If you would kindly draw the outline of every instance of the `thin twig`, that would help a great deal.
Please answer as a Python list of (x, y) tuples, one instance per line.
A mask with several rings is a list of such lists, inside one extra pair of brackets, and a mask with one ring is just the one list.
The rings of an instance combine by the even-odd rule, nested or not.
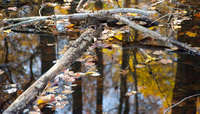
[(47, 4), (42, 4), (39, 10), (39, 16), (42, 16), (41, 12), (46, 5)]
[(160, 20), (165, 17), (169, 16), (171, 14), (167, 13), (169, 14), (166, 14), (153, 21), (152, 23), (156, 22)]
[(199, 94), (195, 94), (184, 98), (178, 102), (164, 110), (164, 114), (165, 114), (171, 109), (183, 102), (188, 99), (192, 98), (193, 97), (200, 96), (200, 92)]
[(80, 12), (80, 11), (83, 6), (87, 1), (88, 0), (80, 0), (79, 4), (77, 6), (76, 11), (79, 12)]

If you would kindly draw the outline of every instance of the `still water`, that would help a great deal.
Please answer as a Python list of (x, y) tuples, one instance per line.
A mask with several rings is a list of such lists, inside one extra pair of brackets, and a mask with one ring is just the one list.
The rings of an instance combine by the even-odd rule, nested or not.
[[(62, 110), (58, 109), (50, 112), (53, 113), (57, 113), (92, 114), (96, 113), (115, 114), (115, 113), (122, 114), (158, 114), (163, 112), (177, 114), (191, 114), (200, 113), (200, 100), (198, 96), (200, 93), (200, 57), (186, 52), (184, 50), (172, 51), (162, 47), (156, 48), (151, 47), (135, 46), (126, 42), (120, 43), (121, 44), (112, 42), (111, 47), (97, 47), (92, 50), (95, 65), (101, 76), (95, 77), (81, 77), (73, 83), (78, 85), (72, 88), (74, 92), (68, 96), (69, 103)], [(60, 58), (63, 55), (58, 53), (68, 44), (72, 37), (76, 37), (78, 33), (71, 34), (57, 35), (49, 33), (23, 33), (15, 30), (15, 32), (1, 32), (0, 37), (0, 68), (1, 72), (0, 77), (0, 112), (2, 112), (27, 88), (53, 65), (55, 60)], [(195, 48), (200, 46), (200, 38), (198, 34), (195, 38), (188, 38), (186, 32), (191, 31), (199, 31), (199, 27), (196, 26), (200, 24), (198, 18), (195, 17), (191, 20), (182, 22), (182, 28), (176, 32), (178, 40), (192, 44)], [(160, 59), (156, 61), (144, 62), (148, 59), (147, 55), (153, 57)], [(83, 60), (81, 65), (73, 70), (80, 71), (85, 68)], [(185, 98), (184, 102), (181, 103), (174, 107), (170, 108), (169, 107), (180, 101)], [(134, 30), (134, 37), (141, 37), (140, 33)], [(26, 7), (27, 12), (29, 12), (29, 4)], [(23, 15), (24, 10), (18, 9), (23, 14), (17, 13)], [(15, 14), (9, 13), (10, 16)], [(128, 36), (124, 35), (125, 39)]]

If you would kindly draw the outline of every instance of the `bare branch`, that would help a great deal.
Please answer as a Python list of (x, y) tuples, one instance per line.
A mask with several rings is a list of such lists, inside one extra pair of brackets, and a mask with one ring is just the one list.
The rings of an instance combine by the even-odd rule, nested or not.
[(115, 14), (111, 17), (117, 19), (122, 22), (135, 29), (146, 34), (147, 34), (153, 38), (158, 39), (156, 40), (160, 40), (164, 42), (167, 42), (180, 47), (191, 52), (195, 54), (200, 55), (200, 51), (196, 49), (189, 46), (188, 45), (173, 39), (172, 38), (164, 37), (160, 34), (154, 31), (148, 29), (140, 25), (136, 24), (136, 23), (131, 21), (126, 18), (123, 17), (116, 14)]
[(13, 24), (5, 27), (1, 27), (0, 30), (4, 30), (19, 26), (26, 24), (30, 24), (34, 22), (47, 20), (48, 19), (57, 19), (55, 20), (64, 19), (75, 19), (79, 20), (88, 18), (89, 17), (101, 17), (109, 15), (116, 13), (129, 13), (127, 12), (133, 13), (137, 13), (143, 15), (148, 16), (157, 12), (153, 11), (147, 11), (138, 9), (130, 8), (117, 8), (119, 9), (103, 10), (97, 11), (93, 13), (79, 13), (67, 15), (60, 15), (44, 16), (28, 17), (22, 18), (6, 19), (3, 20), (4, 22), (9, 21), (23, 21), (15, 24)]

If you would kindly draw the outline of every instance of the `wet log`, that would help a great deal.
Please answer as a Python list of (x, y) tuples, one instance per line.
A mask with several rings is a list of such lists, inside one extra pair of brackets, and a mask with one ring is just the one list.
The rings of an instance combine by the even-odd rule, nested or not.
[(93, 42), (95, 37), (96, 38), (100, 36), (99, 35), (101, 31), (99, 29), (97, 30), (90, 28), (82, 34), (81, 35), (70, 47), (64, 54), (62, 58), (57, 61), (55, 65), (54, 65), (44, 74), (34, 83), (24, 92), (2, 113), (5, 114), (15, 114), (21, 111), (32, 101), (40, 94), (47, 84), (47, 82), (55, 77), (59, 72), (63, 71), (63, 69), (68, 67), (78, 58), (82, 55)]

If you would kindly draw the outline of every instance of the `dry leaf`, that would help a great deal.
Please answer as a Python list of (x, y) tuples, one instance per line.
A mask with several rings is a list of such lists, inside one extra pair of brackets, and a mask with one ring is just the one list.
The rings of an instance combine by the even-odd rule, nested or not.
[(197, 35), (197, 33), (194, 33), (189, 31), (185, 33), (187, 36), (192, 37), (196, 37)]
[(136, 68), (144, 68), (146, 66), (142, 64), (138, 64), (137, 63)]
[(9, 30), (5, 30), (2, 32), (6, 33), (10, 33), (11, 31), (11, 29), (7, 29)]
[(0, 74), (1, 76), (4, 72), (4, 71), (0, 69)]
[(153, 54), (156, 55), (162, 55), (163, 53), (164, 52), (160, 50), (158, 51), (154, 51)]
[(174, 46), (170, 48), (173, 52), (174, 51), (178, 50), (178, 47), (175, 46), (174, 48)]
[(74, 93), (72, 92), (74, 91), (70, 90), (67, 89), (61, 92), (64, 94), (69, 94)]
[(177, 25), (172, 27), (175, 29), (180, 29), (182, 27)]
[(159, 62), (163, 64), (169, 64), (173, 62), (171, 59), (161, 59)]
[(51, 94), (50, 95), (44, 96), (39, 97), (37, 101), (38, 106), (39, 105), (49, 103), (55, 100), (55, 95)]
[(135, 95), (137, 92), (138, 91), (129, 91), (131, 92), (127, 92), (126, 95), (127, 96)]

